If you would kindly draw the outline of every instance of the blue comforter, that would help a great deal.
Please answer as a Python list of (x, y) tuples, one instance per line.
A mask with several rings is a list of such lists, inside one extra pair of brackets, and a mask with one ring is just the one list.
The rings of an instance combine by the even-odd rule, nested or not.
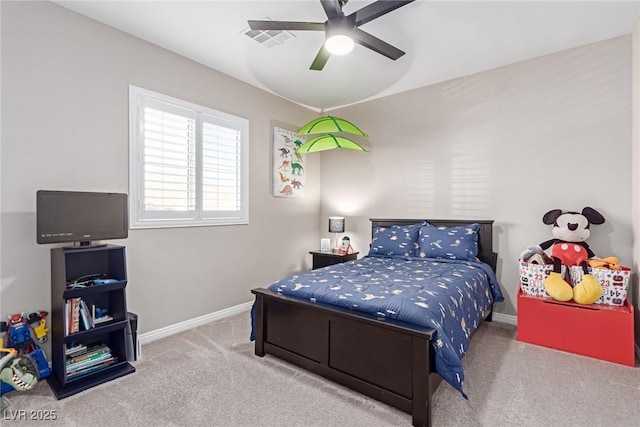
[(329, 304), (436, 329), (433, 341), (436, 370), (443, 378), (466, 397), (462, 388), (464, 377), (461, 361), (467, 350), (470, 337), (491, 308), (493, 302), (503, 301), (499, 285), (493, 272), (487, 264), (475, 262), (407, 257), (367, 256), (361, 259), (293, 275), (272, 284), (269, 289), (280, 294), (301, 299)]

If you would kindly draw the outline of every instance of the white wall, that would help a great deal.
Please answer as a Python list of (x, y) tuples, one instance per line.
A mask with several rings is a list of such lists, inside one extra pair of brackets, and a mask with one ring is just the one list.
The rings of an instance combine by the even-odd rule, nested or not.
[(353, 121), (369, 133), (370, 153), (325, 152), (322, 158), (322, 215), (343, 214), (347, 217), (347, 232), (358, 249), (367, 252), (370, 236), (369, 217), (493, 219), (495, 248), (499, 255), (498, 273), (507, 300), (495, 309), (506, 314), (515, 314), (518, 283), (517, 259), (523, 248), (552, 239), (550, 226), (542, 224), (542, 215), (552, 209), (579, 210), (588, 205), (605, 215), (606, 224), (593, 226), (589, 244), (597, 256), (618, 256), (624, 265), (632, 264), (631, 170), (631, 37), (627, 36), (562, 52), (341, 109), (331, 113)]
[(265, 286), (285, 275), (310, 267), (311, 259), (307, 251), (317, 247), (320, 200), (320, 162), (318, 157), (309, 156), (306, 170), (305, 197), (297, 200), (271, 197), (271, 150), (273, 125), (287, 125), (294, 130), (318, 114), (186, 59), (48, 2), (1, 2), (2, 57), (1, 262), (1, 317), (21, 311), (50, 310), (50, 245), (36, 245), (35, 226), (35, 194), (38, 189), (128, 192), (128, 84), (135, 85), (246, 118), (250, 121), (250, 225), (234, 226), (141, 230), (131, 230), (128, 240), (112, 242), (126, 245), (128, 258), (128, 309), (139, 314), (139, 332), (143, 333), (247, 302), (252, 301), (251, 288)]

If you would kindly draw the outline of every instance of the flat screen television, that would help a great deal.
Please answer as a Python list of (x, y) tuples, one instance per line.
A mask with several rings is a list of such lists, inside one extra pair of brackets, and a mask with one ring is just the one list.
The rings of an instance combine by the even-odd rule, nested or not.
[(36, 217), (37, 225), (37, 244), (66, 243), (78, 243), (83, 246), (91, 245), (93, 242), (110, 239), (123, 239), (128, 237), (128, 205), (127, 194), (121, 193), (87, 192), (38, 190), (37, 195)]

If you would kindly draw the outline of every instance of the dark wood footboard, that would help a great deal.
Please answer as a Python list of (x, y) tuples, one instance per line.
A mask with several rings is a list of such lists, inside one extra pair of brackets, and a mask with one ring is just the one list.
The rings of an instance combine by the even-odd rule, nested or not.
[(435, 371), (430, 341), (435, 333), (434, 329), (389, 320), (326, 305), (306, 302), (282, 296), (265, 289), (255, 289), (251, 291), (256, 297), (254, 329), (255, 337), (255, 354), (259, 356), (270, 354), (411, 414), (413, 426), (429, 426), (431, 421), (431, 396), (442, 379)]
[[(255, 354), (259, 356), (270, 354), (411, 414), (413, 426), (431, 426), (431, 397), (443, 379), (436, 373), (433, 349), (431, 341), (435, 334), (435, 329), (378, 317), (333, 306), (286, 297), (262, 288), (251, 291), (256, 296), (254, 318)], [(492, 221), (426, 220), (431, 224), (448, 227), (478, 223), (478, 258), (496, 270), (497, 256), (492, 249)], [(373, 231), (377, 227), (417, 224), (424, 220), (412, 219), (371, 219)], [(491, 319), (491, 311), (486, 318)]]

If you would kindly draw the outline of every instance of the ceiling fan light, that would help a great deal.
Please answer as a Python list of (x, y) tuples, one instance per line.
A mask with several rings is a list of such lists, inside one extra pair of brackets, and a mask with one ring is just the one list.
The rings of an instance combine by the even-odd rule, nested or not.
[(337, 34), (331, 36), (327, 38), (324, 45), (327, 50), (331, 53), (337, 55), (343, 55), (347, 54), (353, 50), (354, 46), (353, 40), (349, 36), (341, 34)]

